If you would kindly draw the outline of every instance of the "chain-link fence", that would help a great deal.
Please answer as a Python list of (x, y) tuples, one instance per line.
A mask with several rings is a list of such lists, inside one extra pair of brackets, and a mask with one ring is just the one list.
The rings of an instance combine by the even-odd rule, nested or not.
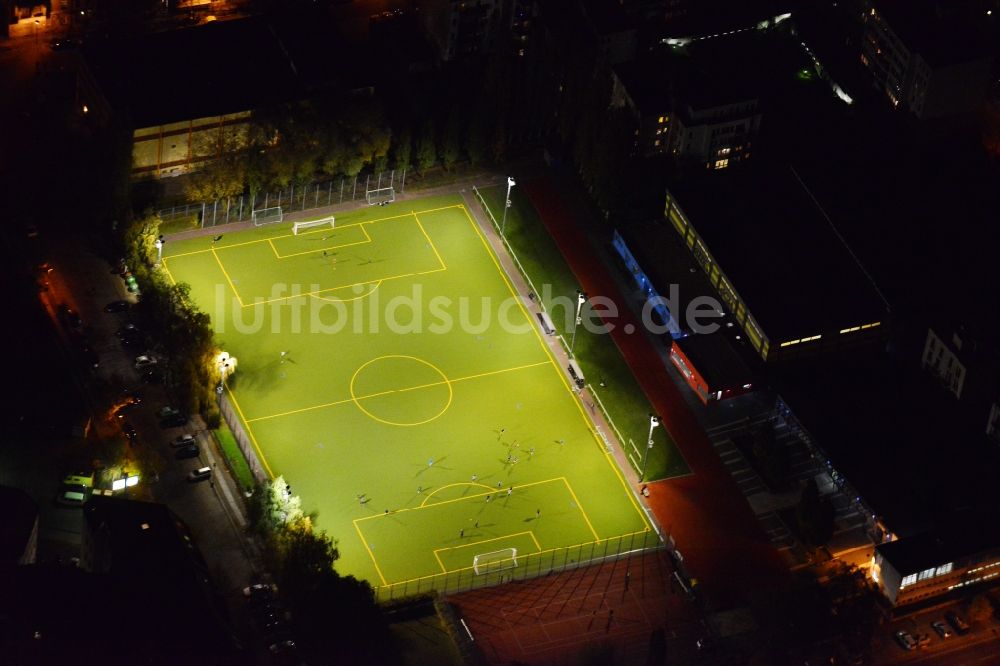
[(254, 210), (277, 207), (281, 206), (284, 214), (351, 202), (357, 200), (364, 200), (368, 191), (393, 187), (400, 194), (405, 193), (406, 169), (334, 179), (303, 186), (292, 185), (273, 191), (258, 193), (252, 197), (242, 195), (208, 202), (194, 203), (160, 209), (158, 213), (162, 221), (161, 229), (162, 233), (174, 233), (195, 229), (251, 220)]
[(504, 584), (515, 581), (522, 581), (578, 568), (606, 561), (665, 548), (665, 544), (654, 530), (645, 530), (621, 536), (570, 546), (544, 550), (537, 553), (519, 553), (503, 570), (477, 573), (470, 558), (469, 567), (456, 570), (380, 586), (376, 590), (378, 601), (385, 602), (394, 599), (433, 591), (445, 595)]
[(224, 393), (219, 395), (219, 404), (221, 413), (233, 434), (238, 445), (248, 465), (255, 480), (260, 484), (270, 480), (261, 464), (254, 447), (238, 415), (234, 410), (228, 395)]

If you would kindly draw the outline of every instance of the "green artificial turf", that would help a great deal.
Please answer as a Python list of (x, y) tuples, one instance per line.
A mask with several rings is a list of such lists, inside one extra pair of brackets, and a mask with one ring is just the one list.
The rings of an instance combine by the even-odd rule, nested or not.
[[(637, 470), (642, 466), (643, 445), (647, 441), (649, 424), (648, 415), (653, 409), (610, 335), (590, 332), (580, 326), (573, 347), (574, 355), (590, 385), (600, 398), (623, 439), (623, 446)], [(505, 234), (524, 270), (530, 277), (544, 303), (553, 313), (553, 322), (566, 341), (571, 342), (574, 311), (564, 315), (565, 307), (556, 304), (557, 299), (574, 305), (579, 285), (557, 245), (548, 233), (528, 197), (521, 190), (514, 190), (505, 225)], [(689, 474), (690, 470), (669, 434), (663, 427), (654, 430), (654, 447), (648, 452), (646, 479), (655, 480)], [(481, 190), (483, 197), (491, 211), (502, 211), (506, 189), (498, 187)]]
[(335, 228), (316, 227), (292, 237), (290, 222), (166, 244), (164, 265), (174, 281), (190, 283), (192, 298), (212, 317), (218, 344), (237, 361), (227, 387), (270, 475), (283, 475), (307, 511), (318, 512), (317, 524), (339, 543), (338, 569), (383, 586), (418, 579), (424, 582), (400, 587), (410, 592), (454, 583), (455, 577), (472, 577), (473, 556), (515, 547), (520, 567), (567, 562), (599, 547), (609, 552), (632, 546), (635, 540), (618, 541), (619, 535), (647, 534), (650, 526), (592, 428), (585, 411), (511, 288), (459, 197), (438, 197), (338, 215)]

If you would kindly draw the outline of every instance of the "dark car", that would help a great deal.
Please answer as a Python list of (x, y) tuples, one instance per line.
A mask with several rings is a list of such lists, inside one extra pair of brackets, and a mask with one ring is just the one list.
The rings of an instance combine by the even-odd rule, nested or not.
[(127, 333), (121, 336), (121, 343), (123, 347), (131, 349), (143, 347), (145, 344), (145, 338), (140, 332), (136, 331)]
[(122, 427), (122, 431), (125, 435), (130, 441), (135, 439), (137, 435), (135, 428), (131, 424), (126, 422)]
[(163, 380), (163, 374), (158, 368), (152, 367), (142, 372), (141, 377), (142, 381), (147, 384), (160, 384)]
[(121, 339), (128, 336), (139, 334), (140, 330), (136, 324), (132, 322), (127, 322), (116, 331), (116, 336)]
[(107, 303), (103, 308), (106, 313), (118, 313), (127, 311), (131, 306), (129, 302), (124, 300), (118, 300)]
[(164, 429), (176, 427), (182, 427), (188, 423), (189, 419), (187, 415), (179, 413), (166, 416), (160, 420), (160, 427)]
[(189, 444), (178, 449), (175, 454), (175, 458), (180, 459), (185, 459), (197, 457), (201, 453), (197, 444)]
[(171, 446), (176, 447), (184, 447), (196, 444), (197, 440), (195, 436), (191, 434), (185, 434), (179, 436), (171, 441)]
[(58, 308), (58, 314), (61, 321), (67, 326), (77, 330), (82, 329), (83, 325), (83, 321), (79, 314), (67, 305), (62, 303)]
[(971, 627), (964, 619), (955, 612), (952, 611), (945, 614), (945, 618), (951, 625), (959, 635), (965, 635), (970, 631)]

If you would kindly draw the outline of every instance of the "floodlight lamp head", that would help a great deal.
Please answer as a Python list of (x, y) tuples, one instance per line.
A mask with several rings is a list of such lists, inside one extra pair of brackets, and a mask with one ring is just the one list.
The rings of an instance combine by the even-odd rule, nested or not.
[(650, 414), (650, 424), (651, 428), (654, 428), (660, 425), (660, 421), (658, 417), (654, 414)]
[(507, 179), (508, 187), (513, 187), (516, 185), (515, 181), (513, 177), (508, 177)]
[(578, 291), (578, 303), (582, 305), (587, 299), (587, 297), (586, 293), (582, 291)]

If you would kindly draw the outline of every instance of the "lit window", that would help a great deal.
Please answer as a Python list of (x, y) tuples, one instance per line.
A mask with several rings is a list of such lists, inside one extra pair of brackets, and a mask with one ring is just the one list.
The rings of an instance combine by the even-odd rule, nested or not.
[(714, 167), (716, 169), (722, 169), (728, 167), (729, 159), (720, 159), (715, 162)]
[(931, 578), (935, 575), (935, 569), (933, 567), (920, 572), (918, 576), (918, 581), (925, 580)]
[(665, 116), (661, 116), (657, 119), (660, 124), (664, 124), (666, 122), (666, 118)]
[(953, 563), (949, 563), (937, 567), (935, 575), (938, 576), (950, 573), (953, 568)]
[(654, 146), (660, 146), (661, 142), (661, 140), (660, 139), (656, 139), (654, 142)]
[(905, 588), (906, 586), (914, 584), (917, 580), (917, 574), (911, 574), (904, 577), (900, 585), (900, 589)]
[(718, 155), (722, 156), (723, 155), (728, 155), (731, 151), (730, 147), (726, 147), (718, 150)]

